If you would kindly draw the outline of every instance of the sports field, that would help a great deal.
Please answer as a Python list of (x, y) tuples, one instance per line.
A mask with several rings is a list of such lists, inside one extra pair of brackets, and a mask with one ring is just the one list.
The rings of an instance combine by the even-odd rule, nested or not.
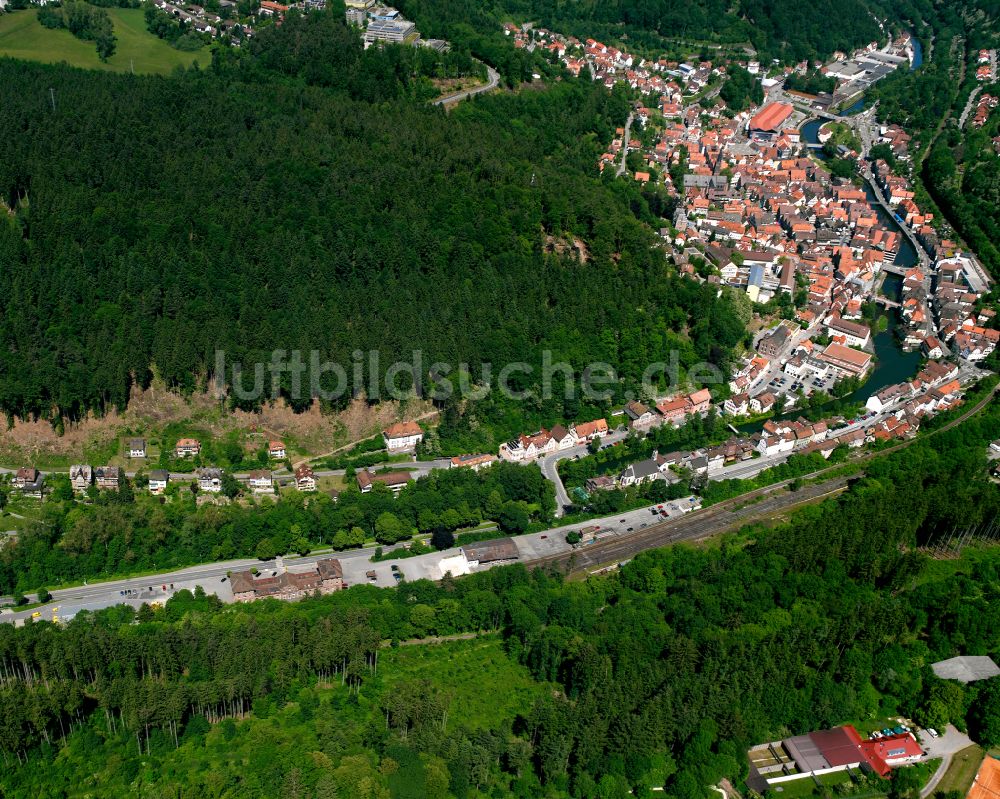
[(118, 40), (116, 53), (105, 64), (98, 58), (94, 43), (80, 40), (64, 29), (53, 30), (44, 27), (39, 23), (34, 9), (0, 15), (0, 55), (49, 63), (65, 62), (76, 67), (126, 72), (132, 70), (138, 74), (168, 74), (178, 66), (189, 66), (196, 61), (206, 66), (211, 58), (206, 47), (195, 53), (178, 51), (146, 30), (142, 9), (107, 8)]

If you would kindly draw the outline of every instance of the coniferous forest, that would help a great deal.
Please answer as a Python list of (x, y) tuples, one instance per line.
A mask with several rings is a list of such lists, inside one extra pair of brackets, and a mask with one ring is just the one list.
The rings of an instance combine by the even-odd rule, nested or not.
[[(218, 349), (232, 362), (268, 361), (274, 349), (313, 351), (344, 365), (352, 383), (343, 401), (369, 381), (354, 385), (351, 354), (378, 349), (383, 365), (422, 351), (423, 362), (468, 363), (475, 378), (481, 363), (538, 362), (543, 348), (580, 369), (594, 360), (622, 365), (625, 381), (635, 384), (645, 366), (678, 346), (687, 365), (701, 359), (722, 363), (744, 336), (743, 324), (714, 290), (672, 277), (661, 251), (652, 250), (650, 201), (637, 186), (601, 184), (594, 167), (602, 145), (627, 115), (626, 98), (583, 81), (566, 80), (546, 90), (479, 98), (448, 113), (417, 100), (420, 68), (402, 47), (362, 52), (356, 35), (325, 14), (290, 20), (239, 57), (224, 55), (209, 70), (162, 78), (109, 75), (5, 61), (0, 64), (0, 127), (17, 132), (0, 143), (0, 194), (12, 210), (0, 228), (0, 405), (7, 413), (73, 417), (126, 402), (132, 381), (146, 384), (155, 372), (181, 391), (206, 378)], [(585, 263), (558, 245), (576, 237), (586, 243)]]
[[(768, 527), (752, 528), (713, 544), (644, 553), (613, 575), (577, 583), (515, 565), (436, 584), (418, 580), (387, 591), (365, 586), (291, 605), (270, 600), (226, 609), (201, 593), (180, 592), (162, 608), (121, 608), (80, 615), (63, 628), (42, 621), (17, 629), (0, 624), (0, 735), (0, 794), (7, 799), (46, 797), (484, 797), (648, 797), (656, 786), (677, 799), (707, 799), (718, 779), (746, 777), (748, 745), (851, 720), (862, 725), (902, 713), (925, 726), (959, 725), (985, 746), (1000, 743), (1000, 678), (964, 686), (934, 678), (928, 664), (960, 653), (1000, 655), (1000, 559), (995, 548), (972, 548), (935, 560), (917, 547), (938, 545), (952, 531), (996, 517), (1000, 498), (986, 476), (984, 442), (997, 436), (1000, 417), (992, 408), (987, 414), (873, 463), (846, 493)], [(911, 796), (902, 777), (897, 786), (868, 781), (860, 792)], [(487, 638), (429, 645), (427, 636), (479, 633)]]

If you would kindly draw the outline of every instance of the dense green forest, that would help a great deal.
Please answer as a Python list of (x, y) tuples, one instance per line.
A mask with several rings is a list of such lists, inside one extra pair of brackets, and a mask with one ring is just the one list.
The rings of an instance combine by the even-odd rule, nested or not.
[[(268, 362), (274, 349), (313, 351), (344, 366), (350, 384), (341, 401), (369, 386), (368, 361), (355, 381), (352, 352), (378, 350), (382, 367), (421, 351), (423, 363), (467, 364), (477, 380), (484, 362), (501, 366), (515, 360), (538, 365), (545, 348), (578, 370), (596, 360), (620, 367), (619, 393), (636, 384), (646, 365), (679, 348), (683, 366), (702, 360), (724, 364), (746, 333), (724, 297), (669, 273), (647, 223), (659, 224), (640, 188), (630, 182), (601, 183), (593, 170), (602, 146), (628, 113), (625, 94), (568, 79), (550, 88), (479, 98), (446, 114), (421, 102), (426, 74), (458, 67), (398, 47), (363, 51), (355, 34), (329, 15), (314, 14), (267, 29), (240, 53), (219, 54), (211, 70), (161, 78), (101, 74), (5, 61), (0, 64), (0, 125), (19, 133), (0, 142), (0, 194), (13, 211), (0, 226), (0, 407), (10, 413), (79, 417), (87, 410), (125, 404), (132, 381), (147, 384), (155, 371), (173, 386), (189, 390), (213, 368), (216, 350), (225, 350), (229, 362)], [(586, 264), (547, 245), (571, 236), (586, 242)], [(546, 408), (550, 417), (562, 416), (562, 399)]]
[(482, 32), (506, 19), (529, 20), (564, 34), (626, 43), (631, 48), (657, 56), (675, 41), (694, 47), (717, 45), (753, 46), (761, 57), (793, 62), (808, 58), (825, 58), (838, 49), (848, 51), (874, 40), (886, 39), (877, 21), (886, 19), (889, 29), (901, 29), (908, 20), (921, 19), (932, 5), (926, 0), (895, 2), (888, 0), (819, 0), (807, 4), (786, 0), (737, 0), (610, 0), (494, 0), (489, 4), (466, 0), (402, 0), (397, 5), (420, 24), (421, 30), (428, 28), (451, 39), (476, 42), (472, 47), (491, 47)]
[[(78, 616), (63, 629), (42, 621), (19, 629), (0, 624), (0, 747), (6, 759), (0, 789), (7, 799), (46, 797), (418, 797), (606, 797), (647, 796), (656, 785), (678, 799), (708, 799), (711, 785), (723, 776), (739, 781), (746, 773), (745, 749), (751, 744), (842, 722), (873, 724), (901, 712), (926, 725), (959, 724), (984, 744), (1000, 743), (1000, 690), (996, 680), (964, 687), (934, 679), (927, 664), (959, 653), (1000, 655), (995, 632), (1000, 624), (1000, 555), (995, 548), (967, 549), (961, 558), (932, 560), (915, 548), (997, 515), (998, 489), (986, 479), (985, 441), (1000, 434), (1000, 413), (989, 413), (878, 461), (843, 495), (797, 513), (774, 528), (755, 528), (703, 548), (680, 547), (643, 554), (613, 576), (576, 583), (511, 566), (435, 585), (421, 581), (385, 591), (366, 586), (288, 606), (272, 600), (224, 610), (210, 597), (182, 592), (160, 610), (123, 608)], [(499, 639), (381, 650), (378, 642), (476, 631), (496, 631)]]

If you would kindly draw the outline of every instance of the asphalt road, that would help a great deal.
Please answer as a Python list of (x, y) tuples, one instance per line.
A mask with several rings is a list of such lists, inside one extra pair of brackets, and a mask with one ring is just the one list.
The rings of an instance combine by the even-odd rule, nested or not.
[[(843, 477), (808, 485), (795, 492), (788, 490), (789, 481), (759, 489), (702, 510), (664, 522), (653, 522), (648, 507), (515, 538), (521, 562), (533, 567), (555, 566), (575, 572), (626, 560), (641, 551), (683, 541), (698, 540), (745, 524), (755, 518), (769, 516), (844, 490), (848, 479)], [(17, 622), (38, 614), (37, 619), (51, 619), (55, 614), (64, 621), (83, 609), (94, 610), (123, 603), (138, 606), (144, 602), (163, 601), (178, 589), (199, 586), (228, 602), (228, 572), (256, 567), (263, 572), (289, 567), (294, 572), (332, 554), (318, 553), (303, 557), (290, 557), (267, 563), (250, 558), (189, 567), (154, 576), (129, 578), (52, 591), (53, 600), (42, 608), (2, 613), (0, 621)], [(371, 564), (372, 547), (333, 555), (341, 560), (348, 586), (368, 581), (368, 572), (375, 571), (374, 585), (393, 585), (392, 560)], [(457, 549), (395, 561), (410, 579), (440, 579), (440, 559), (460, 553)], [(565, 531), (596, 525), (603, 529), (596, 542), (575, 548), (565, 543)], [(984, 408), (1000, 390), (999, 386), (931, 436), (951, 429)], [(859, 465), (863, 462), (907, 447), (920, 438), (904, 441), (878, 453), (863, 454), (855, 463)], [(802, 478), (822, 477), (827, 468)]]
[(439, 98), (433, 101), (433, 105), (444, 105), (461, 102), (469, 97), (494, 90), (499, 84), (500, 77), (498, 72), (488, 65), (486, 65), (488, 76), (488, 80), (486, 84), (468, 89), (454, 94)]
[(616, 176), (622, 176), (625, 172), (627, 168), (627, 156), (629, 151), (630, 129), (635, 115), (630, 111), (624, 130), (622, 153), (621, 163), (616, 172)]
[[(582, 444), (545, 456), (537, 461), (543, 476), (554, 484), (556, 492), (556, 517), (563, 517), (565, 506), (573, 504), (558, 473), (558, 462), (565, 459), (584, 456), (588, 454), (587, 444)], [(612, 445), (627, 438), (628, 432), (623, 428), (618, 428), (602, 438), (602, 447)]]

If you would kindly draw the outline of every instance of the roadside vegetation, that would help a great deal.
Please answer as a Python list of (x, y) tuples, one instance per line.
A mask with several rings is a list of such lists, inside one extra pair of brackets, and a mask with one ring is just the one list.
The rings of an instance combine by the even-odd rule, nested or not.
[[(0, 786), (10, 799), (63, 793), (68, 797), (132, 797), (152, 793), (181, 789), (194, 795), (419, 797), (646, 795), (662, 785), (671, 796), (706, 799), (720, 777), (742, 782), (748, 747), (792, 731), (803, 732), (850, 721), (872, 725), (899, 714), (923, 726), (959, 725), (984, 747), (1000, 743), (1000, 679), (963, 685), (935, 679), (927, 664), (959, 653), (1000, 655), (994, 632), (1000, 622), (1000, 549), (974, 547), (943, 561), (930, 560), (926, 550), (958, 526), (972, 525), (1000, 511), (995, 487), (986, 480), (985, 441), (1000, 434), (1000, 413), (994, 411), (869, 465), (866, 475), (841, 496), (797, 512), (773, 528), (753, 527), (704, 547), (676, 547), (641, 554), (615, 574), (578, 583), (514, 566), (432, 584), (423, 580), (387, 590), (364, 586), (294, 604), (266, 601), (227, 609), (200, 593), (180, 592), (162, 608), (121, 608), (80, 614), (63, 629), (43, 621), (18, 629), (0, 624), (0, 748), (7, 759)], [(889, 783), (829, 789), (914, 797), (934, 764), (898, 771)], [(383, 650), (378, 643), (483, 631), (500, 636)]]

